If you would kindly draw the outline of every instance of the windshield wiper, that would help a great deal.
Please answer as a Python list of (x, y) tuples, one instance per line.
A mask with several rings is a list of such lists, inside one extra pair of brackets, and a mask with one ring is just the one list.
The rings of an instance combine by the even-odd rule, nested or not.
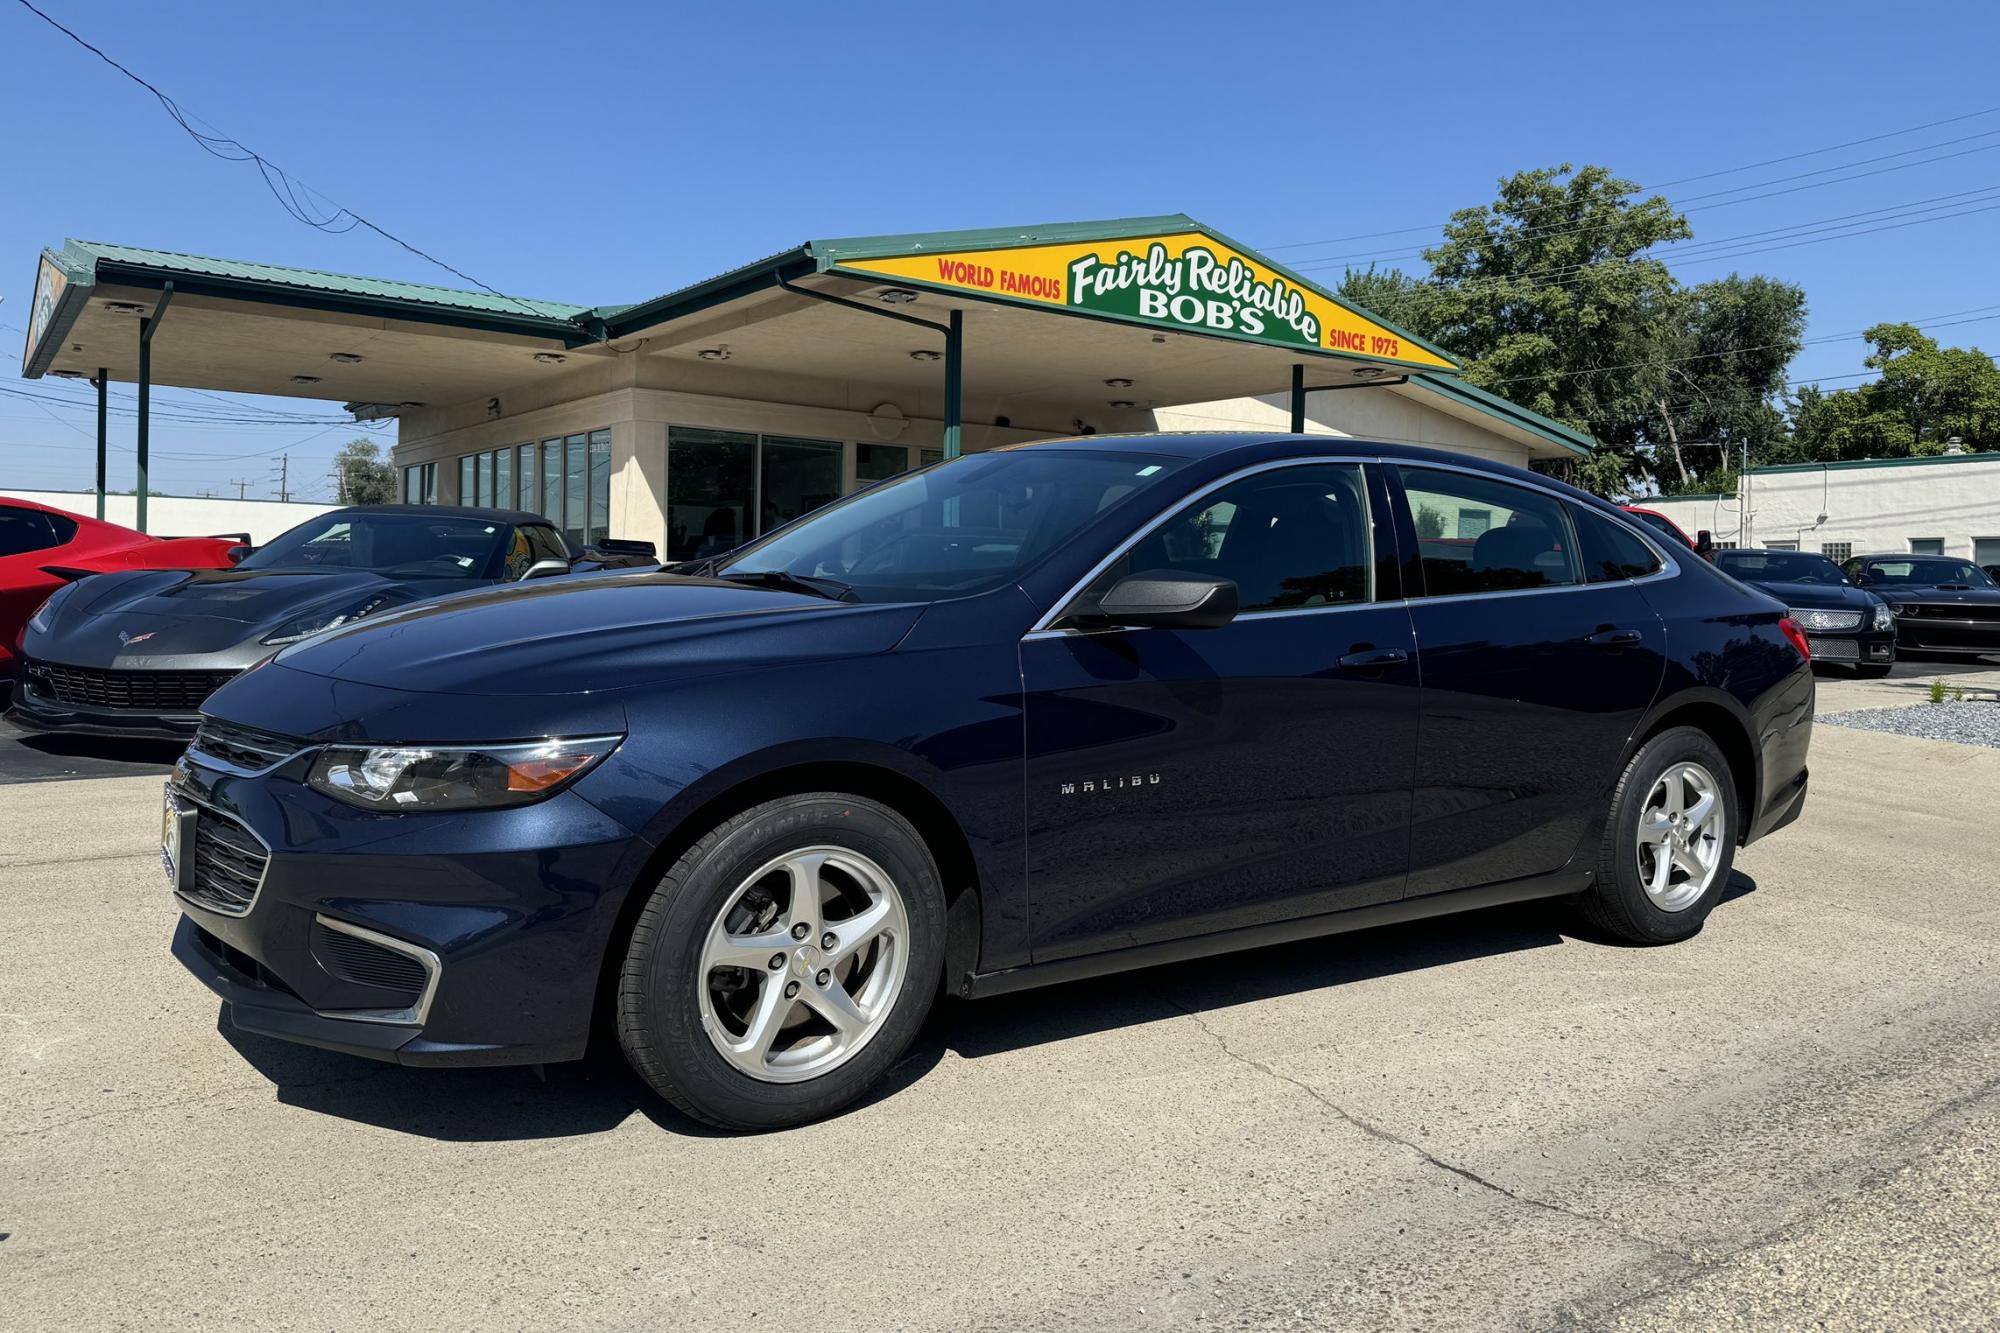
[(790, 589), (838, 601), (857, 601), (851, 585), (829, 578), (796, 574), (782, 570), (761, 570), (719, 575), (724, 581), (755, 586)]

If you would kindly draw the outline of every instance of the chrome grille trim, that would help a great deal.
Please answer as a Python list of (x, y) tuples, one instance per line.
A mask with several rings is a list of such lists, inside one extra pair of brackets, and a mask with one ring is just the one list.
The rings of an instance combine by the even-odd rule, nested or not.
[(242, 918), (254, 907), (268, 874), (271, 851), (268, 844), (235, 817), (223, 813), (177, 786), (173, 793), (176, 799), (196, 809), (193, 844), (182, 851), (189, 861), (190, 888), (175, 892), (187, 904), (216, 915)]
[(426, 982), (414, 1005), (402, 1010), (315, 1010), (322, 1017), (352, 1021), (405, 1026), (421, 1026), (426, 1020), (440, 980), (442, 965), (439, 956), (433, 950), (348, 922), (319, 913), (314, 916), (315, 924), (326, 929), (344, 933), (412, 959), (422, 967), (426, 975)]
[(1865, 613), (1857, 612), (1799, 608), (1788, 608), (1788, 616), (1804, 630), (1848, 630), (1858, 628), (1863, 622)]

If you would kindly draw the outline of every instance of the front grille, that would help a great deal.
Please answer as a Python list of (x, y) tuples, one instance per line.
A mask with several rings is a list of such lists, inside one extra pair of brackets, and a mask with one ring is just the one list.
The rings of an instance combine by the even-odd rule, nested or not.
[(233, 671), (161, 671), (82, 668), (30, 660), (23, 665), (24, 676), (38, 694), (66, 706), (152, 713), (197, 711), (210, 694), (238, 674)]
[(1853, 639), (1836, 639), (1817, 637), (1808, 635), (1807, 640), (1812, 658), (1833, 661), (1851, 661), (1859, 659), (1858, 641)]
[(1899, 614), (1904, 618), (1967, 621), (2000, 621), (2000, 605), (1990, 604), (1948, 604), (1904, 603)]
[(1857, 628), (1862, 622), (1862, 613), (1856, 612), (1791, 608), (1788, 612), (1791, 619), (1802, 628), (1808, 630), (1847, 630)]
[(240, 916), (249, 911), (265, 871), (269, 853), (240, 823), (199, 806), (191, 829), (193, 846), (182, 850), (189, 857), (187, 885), (182, 894), (193, 903), (221, 914)]
[(196, 758), (209, 757), (226, 766), (254, 772), (268, 769), (303, 748), (304, 742), (276, 733), (212, 719), (204, 719), (190, 748)]
[(398, 998), (396, 1004), (382, 1007), (414, 1007), (421, 997), (429, 978), (425, 965), (416, 958), (330, 926), (316, 919), (312, 927), (311, 950), (315, 959), (326, 972), (337, 979), (394, 993)]

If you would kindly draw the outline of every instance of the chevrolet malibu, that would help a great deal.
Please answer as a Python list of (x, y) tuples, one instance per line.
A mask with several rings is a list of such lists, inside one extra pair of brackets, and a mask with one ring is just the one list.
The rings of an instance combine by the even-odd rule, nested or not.
[(1570, 898), (1601, 933), (1645, 945), (1693, 935), (1724, 893), (1736, 848), (1795, 819), (1805, 801), (1813, 690), (1804, 638), (1783, 609), (1588, 495), (1525, 471), (1427, 450), (1322, 438), (1187, 434), (1077, 439), (979, 453), (888, 481), (694, 566), (474, 592), (380, 615), (288, 646), (217, 691), (166, 792), (162, 854), (183, 915), (173, 949), (246, 1030), (414, 1066), (544, 1063), (577, 1058), (602, 1033), (661, 1095), (694, 1117), (729, 1128), (779, 1128), (831, 1113), (861, 1096), (904, 1053), (940, 994), (974, 996), (1525, 899)]

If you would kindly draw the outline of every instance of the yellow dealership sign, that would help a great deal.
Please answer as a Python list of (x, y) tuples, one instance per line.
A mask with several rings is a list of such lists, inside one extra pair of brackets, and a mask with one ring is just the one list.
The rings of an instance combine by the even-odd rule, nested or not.
[(1183, 231), (1170, 234), (972, 250), (838, 259), (834, 271), (903, 281), (1143, 323), (1169, 329), (1290, 346), (1428, 369), (1455, 370), (1455, 363), (1409, 336), (1361, 315), (1319, 291), (1202, 231)]

